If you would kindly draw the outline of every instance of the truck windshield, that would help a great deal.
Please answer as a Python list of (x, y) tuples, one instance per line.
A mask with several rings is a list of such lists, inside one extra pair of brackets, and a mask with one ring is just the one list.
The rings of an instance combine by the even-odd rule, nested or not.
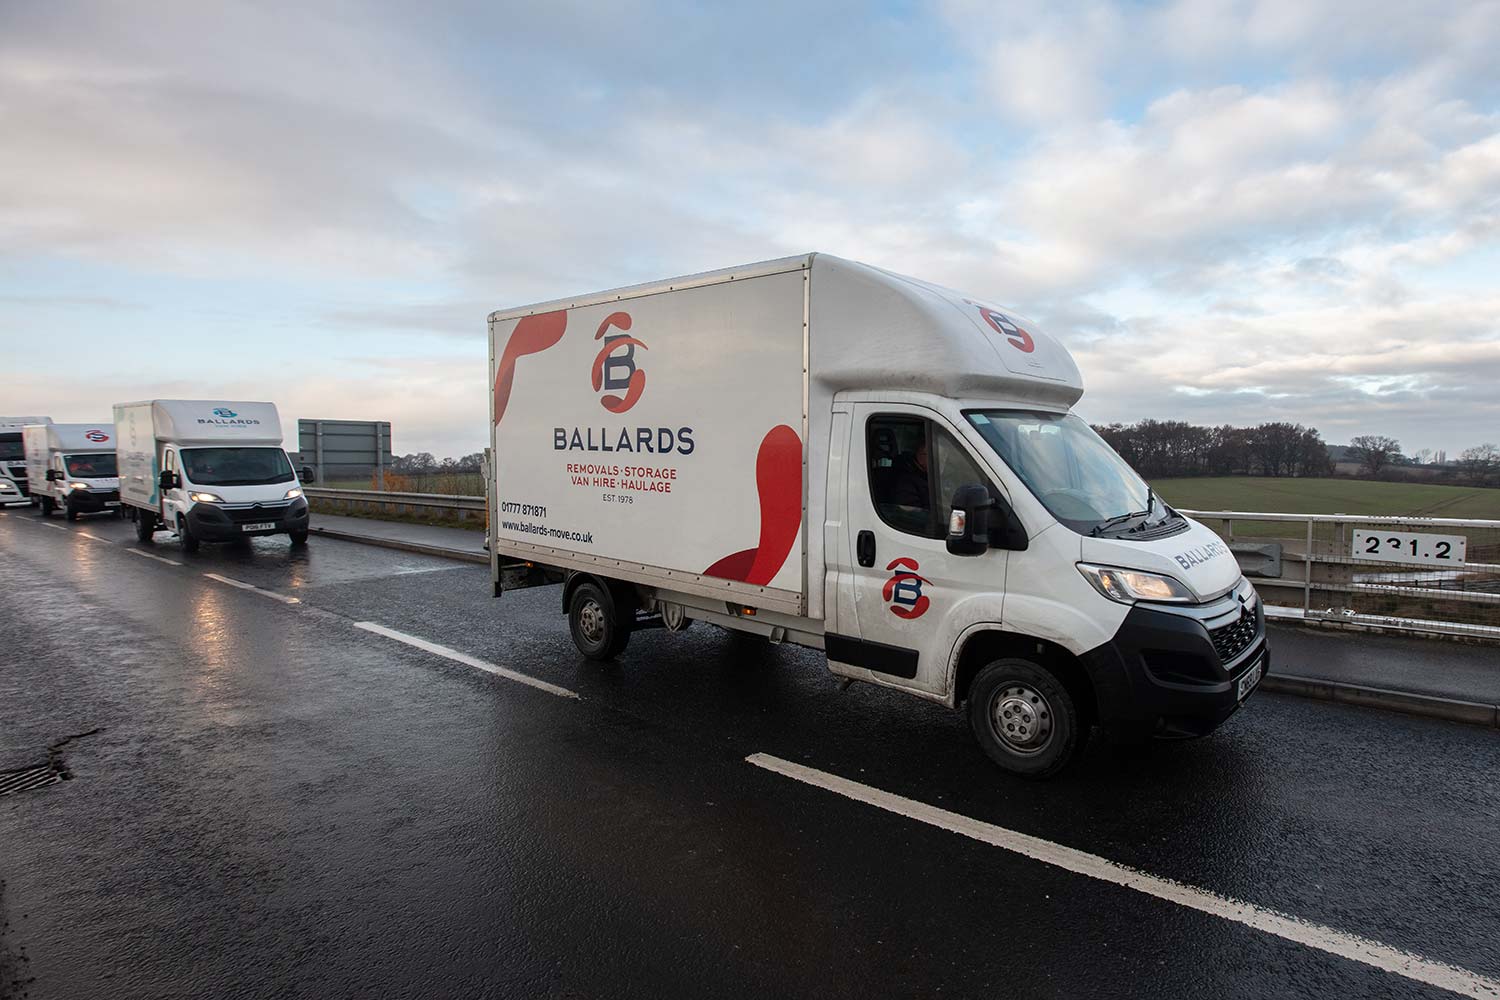
[(0, 436), (0, 460), (11, 461), (18, 461), (24, 459), (24, 447), (21, 436), (17, 434), (5, 434)]
[(1177, 516), (1151, 495), (1147, 483), (1082, 420), (1072, 414), (1003, 410), (965, 412), (969, 420), (991, 447), (1056, 519), (1075, 531), (1100, 534), (1140, 527), (1144, 523), (1156, 524)]
[(180, 453), (183, 467), (191, 484), (205, 486), (232, 486), (273, 484), (293, 481), (294, 475), (284, 451), (275, 447), (186, 448)]
[(69, 476), (83, 478), (109, 478), (118, 476), (115, 453), (73, 454), (65, 457), (67, 471)]

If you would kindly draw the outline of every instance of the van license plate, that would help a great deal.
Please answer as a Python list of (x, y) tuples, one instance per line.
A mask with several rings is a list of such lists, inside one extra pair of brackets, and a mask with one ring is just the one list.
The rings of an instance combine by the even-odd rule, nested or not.
[(1255, 687), (1263, 674), (1264, 666), (1264, 658), (1256, 662), (1253, 666), (1242, 675), (1237, 684), (1237, 700), (1243, 700)]
[(242, 525), (242, 532), (250, 532), (266, 530), (273, 530), (277, 526), (275, 522), (256, 522), (254, 523), (247, 523)]

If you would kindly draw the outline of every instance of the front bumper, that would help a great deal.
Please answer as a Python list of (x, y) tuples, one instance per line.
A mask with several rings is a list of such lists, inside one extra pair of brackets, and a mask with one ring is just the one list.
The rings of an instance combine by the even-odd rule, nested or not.
[(1268, 673), (1271, 661), (1265, 630), (1263, 605), (1257, 597), (1254, 608), (1247, 610), (1234, 594), (1202, 606), (1134, 605), (1112, 640), (1082, 656), (1097, 693), (1099, 722), (1108, 734), (1129, 738), (1145, 736), (1184, 738), (1206, 735), (1235, 713), (1244, 701), (1239, 695), (1239, 682), (1252, 670)]
[(88, 513), (100, 512), (118, 507), (120, 499), (119, 490), (70, 490), (64, 501), (67, 507), (75, 512)]
[[(249, 507), (230, 507), (207, 503), (196, 503), (186, 514), (190, 530), (200, 541), (225, 542), (243, 538), (306, 532), (310, 523), (308, 501), (300, 497), (285, 505), (253, 505)], [(247, 525), (264, 524), (270, 527), (245, 530)]]

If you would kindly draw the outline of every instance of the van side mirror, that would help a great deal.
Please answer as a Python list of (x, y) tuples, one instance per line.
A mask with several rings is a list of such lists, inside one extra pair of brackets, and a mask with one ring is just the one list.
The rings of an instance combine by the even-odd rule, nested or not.
[(956, 489), (952, 502), (946, 542), (947, 550), (952, 554), (966, 556), (980, 555), (990, 548), (989, 533), (992, 509), (996, 505), (987, 487), (979, 484), (967, 484)]
[(165, 470), (160, 473), (159, 485), (162, 490), (177, 488), (181, 485), (180, 479), (176, 472), (169, 470)]
[(49, 482), (58, 481), (63, 478), (62, 474), (59, 470), (53, 469), (48, 469), (45, 474), (45, 480)]
[(300, 471), (299, 479), (301, 483), (306, 484), (316, 482), (315, 470), (310, 467), (303, 467)]

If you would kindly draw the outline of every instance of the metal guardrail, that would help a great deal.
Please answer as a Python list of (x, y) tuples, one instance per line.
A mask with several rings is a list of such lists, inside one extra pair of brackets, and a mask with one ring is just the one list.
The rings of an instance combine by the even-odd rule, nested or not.
[[(1336, 514), (1307, 515), (1242, 511), (1184, 511), (1180, 512), (1204, 522), (1229, 544), (1265, 599), (1268, 610), (1304, 620), (1371, 626), (1410, 632), (1431, 633), (1500, 640), (1500, 520)], [(1433, 542), (1412, 542), (1412, 536), (1463, 538), (1465, 545), (1464, 559), (1446, 563), (1429, 558), (1392, 558), (1393, 540), (1429, 555)], [(1382, 558), (1373, 558), (1353, 545), (1357, 535), (1368, 545), (1370, 535), (1383, 535)], [(1257, 574), (1255, 568), (1275, 565), (1275, 576)], [(1266, 559), (1266, 548), (1276, 547), (1278, 559)]]
[[(1371, 626), (1408, 632), (1435, 633), (1500, 640), (1500, 520), (1348, 515), (1316, 515), (1237, 511), (1184, 510), (1180, 512), (1204, 522), (1229, 544), (1262, 595), (1270, 613), (1314, 621)], [(487, 498), (480, 496), (337, 489), (309, 487), (304, 490), (309, 499), (335, 505), (333, 509), (374, 515), (447, 511), (460, 521), (485, 517)], [(1354, 530), (1363, 527), (1425, 534), (1462, 535), (1467, 543), (1464, 562), (1449, 567), (1368, 559), (1353, 550)]]
[(309, 500), (335, 504), (335, 511), (374, 513), (411, 513), (431, 511), (451, 511), (458, 521), (468, 520), (472, 517), (483, 518), (487, 509), (486, 498), (482, 496), (406, 493), (375, 490), (360, 490), (305, 487), (304, 492)]

